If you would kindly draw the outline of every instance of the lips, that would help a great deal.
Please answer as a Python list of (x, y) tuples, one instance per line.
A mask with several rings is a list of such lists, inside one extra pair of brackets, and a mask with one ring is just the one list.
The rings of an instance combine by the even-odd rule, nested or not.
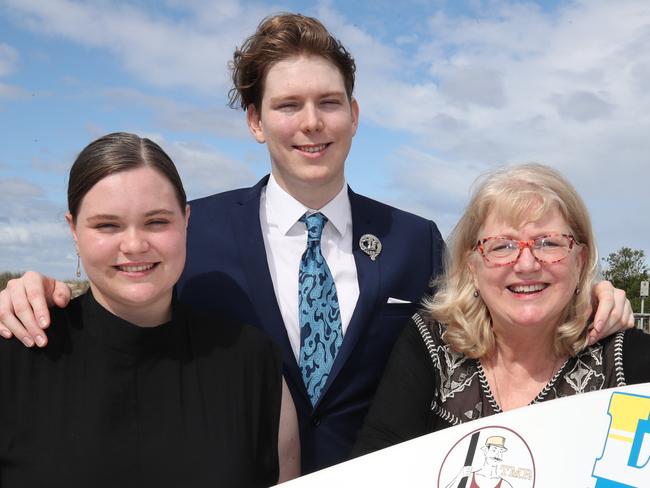
[(537, 293), (542, 291), (550, 285), (547, 283), (535, 283), (537, 284), (519, 285), (511, 285), (507, 287), (509, 291), (518, 294), (522, 294), (527, 295)]
[(318, 144), (295, 146), (294, 147), (299, 150), (304, 152), (311, 153), (311, 154), (321, 152), (325, 150), (331, 143), (326, 143), (324, 144)]
[(131, 273), (144, 272), (154, 268), (159, 263), (150, 263), (146, 264), (128, 264), (118, 265), (114, 267), (122, 272)]

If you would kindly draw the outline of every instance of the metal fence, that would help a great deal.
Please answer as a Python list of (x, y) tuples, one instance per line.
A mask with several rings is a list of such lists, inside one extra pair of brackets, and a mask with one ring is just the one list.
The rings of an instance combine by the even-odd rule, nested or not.
[(636, 327), (641, 329), (645, 331), (646, 333), (650, 333), (650, 313), (635, 313), (634, 316)]

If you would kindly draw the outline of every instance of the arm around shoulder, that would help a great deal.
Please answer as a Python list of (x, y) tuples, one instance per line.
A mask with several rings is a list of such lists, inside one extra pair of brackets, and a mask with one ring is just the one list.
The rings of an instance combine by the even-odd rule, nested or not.
[(33, 346), (35, 342), (40, 348), (47, 344), (47, 336), (43, 329), (49, 326), (51, 320), (47, 305), (54, 305), (65, 308), (71, 297), (71, 291), (65, 283), (29, 270), (22, 277), (9, 281), (6, 288), (0, 292), (0, 335), (8, 339), (13, 335), (20, 340), (28, 347)]

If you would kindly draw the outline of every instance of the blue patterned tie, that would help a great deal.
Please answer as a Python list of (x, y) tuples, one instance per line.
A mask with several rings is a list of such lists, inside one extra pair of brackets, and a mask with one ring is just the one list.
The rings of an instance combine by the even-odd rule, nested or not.
[(332, 275), (321, 251), (321, 236), (327, 218), (319, 212), (308, 216), (304, 215), (299, 220), (306, 223), (308, 234), (307, 246), (300, 263), (299, 278), (299, 303), (300, 345), (299, 364), (304, 382), (312, 404), (315, 405), (326, 382), (334, 360), (342, 342), (342, 331), (338, 298)]

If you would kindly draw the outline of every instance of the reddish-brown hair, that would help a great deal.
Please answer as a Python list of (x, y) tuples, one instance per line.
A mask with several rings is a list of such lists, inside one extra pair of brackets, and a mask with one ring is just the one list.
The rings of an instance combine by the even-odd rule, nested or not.
[(230, 66), (232, 73), (233, 86), (229, 92), (229, 105), (233, 108), (240, 107), (246, 110), (252, 104), (258, 111), (263, 96), (265, 76), (272, 65), (289, 57), (304, 54), (322, 56), (338, 68), (343, 78), (347, 96), (351, 98), (353, 92), (356, 66), (353, 58), (340, 42), (334, 38), (319, 20), (299, 14), (281, 13), (263, 19), (254, 34), (245, 40), (241, 47), (235, 50)]

